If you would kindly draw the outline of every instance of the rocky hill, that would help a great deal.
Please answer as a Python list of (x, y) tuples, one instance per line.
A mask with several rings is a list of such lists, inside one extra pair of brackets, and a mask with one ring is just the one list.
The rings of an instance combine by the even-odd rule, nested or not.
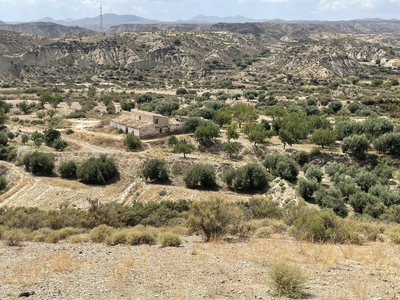
[(0, 30), (4, 30), (17, 32), (26, 33), (37, 35), (49, 38), (56, 38), (66, 34), (79, 34), (83, 36), (89, 35), (95, 33), (88, 29), (75, 26), (66, 26), (49, 22), (33, 22), (31, 23), (9, 24), (0, 24)]
[(12, 56), (16, 55), (20, 55), (32, 49), (44, 45), (49, 41), (46, 38), (24, 33), (20, 33), (9, 31), (0, 30), (0, 54)]
[(279, 39), (286, 36), (296, 36), (324, 32), (355, 34), (376, 34), (399, 31), (400, 29), (400, 21), (392, 22), (383, 20), (374, 22), (362, 21), (340, 22), (325, 22), (307, 23), (303, 22), (295, 23), (288, 22), (240, 23), (196, 24), (153, 24), (149, 25), (143, 24), (125, 24), (111, 27), (110, 33), (133, 31), (160, 30), (185, 30), (208, 31), (225, 31), (246, 34), (252, 34), (259, 35), (264, 34), (271, 35)]
[(290, 47), (272, 56), (253, 65), (249, 70), (253, 72), (264, 73), (271, 73), (292, 74), (299, 77), (312, 78), (345, 77), (357, 75), (366, 72), (365, 67), (360, 63), (366, 61), (373, 61), (385, 57), (390, 57), (391, 54), (381, 44), (363, 41), (352, 37), (340, 38), (320, 39), (317, 41), (306, 43), (300, 43)]
[[(4, 31), (0, 32), (0, 53), (2, 64), (0, 71), (0, 79), (32, 79), (51, 77), (61, 79), (94, 76), (109, 78), (114, 76), (129, 78), (139, 75), (161, 78), (225, 78), (234, 76), (239, 77), (242, 70), (267, 75), (290, 74), (300, 77), (318, 77), (322, 78), (345, 77), (367, 72), (367, 68), (361, 63), (375, 61), (381, 58), (394, 58), (400, 55), (398, 40), (400, 31), (388, 32), (400, 24), (394, 22), (344, 23), (315, 24), (273, 23), (222, 24), (208, 25), (178, 24), (170, 25), (166, 24), (156, 25), (137, 24), (114, 27), (117, 31), (131, 29), (135, 31), (115, 34), (82, 36), (79, 28), (52, 24), (60, 27), (79, 30), (55, 39), (48, 39), (28, 34), (14, 33)], [(49, 27), (45, 27), (48, 35), (54, 36), (61, 33), (56, 27), (50, 32)], [(237, 61), (252, 61), (238, 71)], [(259, 57), (264, 50), (268, 50), (269, 57)], [(384, 33), (364, 33), (369, 31), (388, 31)], [(347, 33), (350, 31), (357, 31), (362, 33)], [(145, 31), (150, 28), (155, 31)]]
[(173, 75), (181, 77), (201, 77), (208, 69), (229, 69), (232, 65), (234, 60), (258, 55), (264, 47), (255, 37), (230, 33), (205, 34), (177, 33), (166, 35), (159, 33), (126, 33), (110, 36), (96, 36), (77, 39), (59, 39), (28, 51), (19, 57), (15, 57), (9, 68), (3, 66), (2, 77), (9, 77), (8, 75), (18, 73), (20, 77), (30, 78), (44, 74), (58, 76), (82, 74), (91, 74), (116, 67), (126, 69), (132, 73), (147, 74), (160, 76), (165, 75)]

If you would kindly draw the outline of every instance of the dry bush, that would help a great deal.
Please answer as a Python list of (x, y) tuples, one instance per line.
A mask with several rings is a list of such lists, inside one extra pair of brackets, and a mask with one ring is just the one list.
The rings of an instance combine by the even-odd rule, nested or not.
[(400, 244), (400, 231), (396, 230), (388, 230), (385, 234), (390, 240), (392, 242), (396, 244)]
[(218, 239), (233, 229), (241, 224), (243, 217), (242, 211), (237, 207), (223, 199), (219, 198), (214, 198), (208, 201), (200, 201), (194, 202), (189, 213), (188, 221), (188, 225), (192, 232), (201, 231), (206, 235), (206, 241), (210, 241), (212, 239)]
[(2, 239), (5, 240), (6, 245), (8, 246), (17, 247), (21, 246), (21, 243), (24, 239), (23, 235), (21, 231), (22, 230), (7, 230), (9, 231), (5, 231), (2, 235)]
[(254, 234), (255, 237), (258, 238), (269, 238), (273, 232), (272, 228), (270, 227), (260, 227), (259, 229), (258, 227)]
[(115, 230), (115, 228), (105, 225), (99, 225), (91, 230), (89, 235), (91, 240), (96, 243), (102, 243), (106, 241), (106, 239), (110, 237)]
[(123, 229), (119, 230), (115, 230), (105, 239), (105, 243), (108, 245), (112, 245), (125, 244), (127, 241), (128, 230), (126, 229)]
[(147, 228), (139, 225), (131, 229), (127, 232), (127, 236), (126, 240), (127, 244), (132, 245), (144, 245), (142, 244), (152, 245), (156, 244), (156, 239), (157, 233), (151, 228)]
[(279, 262), (271, 265), (268, 275), (268, 280), (270, 285), (275, 291), (279, 296), (286, 296), (290, 298), (300, 298), (304, 295), (305, 283), (307, 281), (307, 277), (304, 275), (302, 270), (298, 267), (294, 265), (288, 264), (284, 262)]
[(83, 232), (83, 230), (78, 228), (66, 227), (67, 228), (62, 228), (62, 229), (50, 232), (45, 238), (44, 241), (47, 243), (57, 243), (61, 240), (63, 240), (69, 237), (69, 236), (79, 234)]
[(170, 232), (166, 232), (159, 235), (159, 241), (163, 247), (178, 247), (182, 244), (182, 240), (180, 236), (176, 234)]
[(76, 244), (85, 243), (90, 241), (90, 239), (88, 235), (76, 234), (77, 235), (72, 235), (67, 238), (67, 242), (69, 243)]

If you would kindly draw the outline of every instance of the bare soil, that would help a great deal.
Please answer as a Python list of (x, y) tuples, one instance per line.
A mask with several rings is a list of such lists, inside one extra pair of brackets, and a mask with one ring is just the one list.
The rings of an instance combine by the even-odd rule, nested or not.
[(286, 237), (273, 236), (269, 239), (250, 240), (246, 242), (226, 243), (203, 243), (199, 237), (186, 237), (183, 246), (176, 248), (162, 248), (158, 245), (154, 246), (118, 246), (112, 247), (99, 244), (66, 244), (25, 243), (23, 247), (11, 247), (0, 245), (0, 299), (16, 299), (21, 292), (36, 292), (28, 299), (276, 299), (277, 297), (267, 283), (267, 275), (270, 264), (279, 261), (286, 261), (299, 265), (309, 278), (306, 285), (306, 299), (400, 299), (400, 246), (386, 243), (371, 243), (366, 246), (344, 245), (326, 245), (298, 242)]

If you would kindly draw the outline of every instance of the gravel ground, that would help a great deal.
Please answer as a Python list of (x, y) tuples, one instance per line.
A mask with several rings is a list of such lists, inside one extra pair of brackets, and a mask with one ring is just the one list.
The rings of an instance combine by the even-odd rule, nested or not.
[(385, 243), (375, 243), (367, 246), (333, 245), (324, 245), (300, 243), (288, 238), (278, 237), (234, 243), (204, 243), (196, 237), (184, 238), (184, 245), (178, 248), (162, 248), (158, 246), (118, 246), (112, 247), (100, 244), (66, 244), (26, 243), (21, 247), (0, 246), (0, 300), (17, 299), (21, 292), (36, 292), (28, 299), (273, 299), (277, 298), (269, 288), (266, 280), (269, 264), (278, 261), (287, 261), (298, 264), (308, 276), (306, 299), (400, 299), (400, 247)]

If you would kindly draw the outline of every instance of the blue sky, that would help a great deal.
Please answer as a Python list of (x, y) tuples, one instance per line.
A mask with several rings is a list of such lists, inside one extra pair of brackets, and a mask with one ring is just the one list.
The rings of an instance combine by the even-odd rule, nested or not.
[(99, 5), (103, 4), (104, 12), (123, 14), (133, 14), (148, 18), (163, 20), (169, 20), (186, 19), (199, 14), (222, 16), (230, 16), (241, 15), (253, 18), (297, 20), (335, 20), (378, 17), (383, 18), (395, 18), (400, 19), (400, 0), (67, 0), (0, 0), (0, 20), (7, 21), (23, 21), (36, 20), (43, 17), (50, 17), (57, 19), (91, 17), (98, 15)]

